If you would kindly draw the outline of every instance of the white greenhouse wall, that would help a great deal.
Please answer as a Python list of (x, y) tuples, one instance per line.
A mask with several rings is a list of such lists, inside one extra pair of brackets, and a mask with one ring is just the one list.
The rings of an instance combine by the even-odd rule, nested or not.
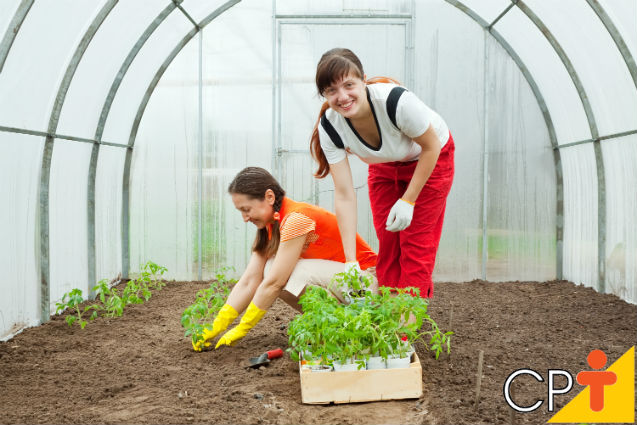
[(92, 286), (88, 281), (87, 232), (86, 220), (87, 214), (87, 179), (92, 145), (84, 143), (80, 143), (57, 139), (55, 143), (51, 162), (49, 200), (49, 251), (50, 265), (49, 269), (50, 295), (50, 311), (55, 312), (55, 302), (61, 299), (64, 294), (75, 288), (81, 289), (85, 297)]
[(602, 144), (606, 174), (606, 193), (607, 197), (606, 214), (608, 225), (606, 236), (606, 259), (605, 263), (606, 291), (617, 295), (623, 299), (633, 303), (637, 303), (637, 227), (634, 222), (637, 215), (637, 152), (637, 135), (605, 141)]
[[(119, 2), (102, 24), (86, 50), (70, 85), (66, 97), (61, 113), (57, 131), (61, 134), (90, 138), (94, 137), (105, 100), (121, 66), (132, 48), (147, 27), (166, 5), (162, 2), (147, 2), (125, 1)], [(126, 143), (127, 138), (113, 140), (105, 140), (118, 143)]]
[(533, 280), (553, 280), (556, 275), (556, 174), (553, 151), (544, 119), (536, 99), (518, 67), (504, 50), (493, 39), (489, 37), (488, 64), (488, 125), (487, 150), (488, 154), (487, 205), (487, 228), (488, 254), (485, 277), (490, 281)]
[[(606, 135), (634, 129), (637, 115), (637, 91), (626, 66), (616, 66), (624, 61), (605, 26), (584, 0), (561, 0), (557, 2), (547, 2), (543, 0), (524, 0), (528, 5), (551, 30), (574, 66), (590, 101), (592, 110), (600, 135)], [(563, 24), (565, 15), (578, 24), (577, 29)], [(637, 15), (632, 16), (637, 22)]]
[(0, 282), (0, 340), (26, 327), (39, 323), (40, 301), (39, 254), (39, 242), (36, 236), (39, 232), (38, 205), (39, 172), (44, 140), (38, 137), (0, 132), (0, 180), (2, 187), (0, 194), (0, 231), (0, 267), (5, 272)]
[[(99, 154), (96, 172), (95, 193), (95, 234), (96, 256), (96, 281), (104, 279), (112, 280), (122, 272), (122, 246), (121, 242), (122, 208), (122, 178), (126, 151), (120, 147), (101, 146)], [(91, 281), (91, 286), (97, 283)]]
[[(198, 115), (197, 108), (197, 41), (196, 36), (175, 59), (156, 88), (147, 106), (135, 141), (132, 158), (130, 184), (130, 266), (132, 274), (138, 272), (143, 264), (150, 260), (167, 268), (167, 278), (192, 279), (195, 266), (194, 248), (192, 244), (196, 220), (197, 160)], [(166, 46), (166, 50), (171, 50), (172, 46)]]
[(598, 245), (598, 220), (597, 175), (594, 151), (592, 143), (565, 148), (560, 151), (563, 169), (564, 195), (564, 235), (563, 274), (565, 279), (575, 283), (597, 288), (599, 277), (597, 261)]
[(8, 55), (0, 77), (0, 125), (43, 131), (47, 130), (54, 99), (68, 63), (79, 41), (104, 1), (86, 2), (78, 2), (70, 0), (63, 0), (54, 2), (39, 2), (31, 8), (16, 37), (12, 47), (12, 52), (22, 52)]

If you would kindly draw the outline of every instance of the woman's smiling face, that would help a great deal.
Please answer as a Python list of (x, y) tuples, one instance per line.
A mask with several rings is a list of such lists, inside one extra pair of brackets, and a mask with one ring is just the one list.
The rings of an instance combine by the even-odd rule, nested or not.
[(350, 72), (349, 74), (340, 80), (333, 83), (324, 90), (322, 94), (325, 98), (331, 108), (346, 118), (350, 119), (360, 117), (367, 103), (366, 86), (364, 81), (354, 74)]
[(236, 209), (240, 211), (244, 222), (251, 222), (259, 229), (263, 228), (268, 224), (274, 222), (274, 206), (275, 196), (272, 190), (268, 189), (263, 200), (257, 199), (244, 194), (232, 193), (231, 196)]

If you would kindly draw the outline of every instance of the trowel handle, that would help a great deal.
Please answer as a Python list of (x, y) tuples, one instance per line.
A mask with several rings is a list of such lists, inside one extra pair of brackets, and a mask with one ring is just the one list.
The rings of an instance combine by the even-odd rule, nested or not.
[(278, 349), (272, 350), (267, 352), (267, 355), (268, 359), (273, 359), (277, 358), (282, 357), (283, 353), (283, 350), (279, 348)]

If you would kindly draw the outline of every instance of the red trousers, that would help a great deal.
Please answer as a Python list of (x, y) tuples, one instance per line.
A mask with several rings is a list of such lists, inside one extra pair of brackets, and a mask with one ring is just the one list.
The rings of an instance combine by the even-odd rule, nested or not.
[(387, 218), (390, 210), (397, 200), (403, 196), (416, 168), (417, 161), (373, 164), (368, 167), (368, 187), (374, 225), (379, 242), (379, 248), (376, 271), (380, 286), (402, 288), (411, 286), (419, 288), (421, 297), (428, 298), (433, 297), (433, 285), (432, 276), (443, 223), (447, 197), (451, 188), (454, 172), (454, 156), (455, 146), (451, 136), (441, 151), (434, 170), (422, 190), (415, 204), (412, 222), (405, 230), (398, 232), (390, 232), (385, 230)]

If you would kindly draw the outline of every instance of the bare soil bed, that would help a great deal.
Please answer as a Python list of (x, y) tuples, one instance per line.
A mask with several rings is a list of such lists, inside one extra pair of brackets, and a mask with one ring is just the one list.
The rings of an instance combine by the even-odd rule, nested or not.
[[(244, 370), (247, 359), (274, 348), (287, 348), (287, 325), (296, 312), (279, 300), (262, 320), (237, 346), (199, 353), (194, 352), (179, 323), (183, 309), (194, 301), (196, 291), (209, 285), (205, 282), (171, 282), (144, 305), (129, 306), (120, 319), (99, 318), (82, 330), (76, 325), (70, 329), (60, 315), (44, 325), (24, 331), (8, 342), (0, 343), (0, 423), (129, 423), (354, 424), (380, 423), (421, 424), (508, 423), (545, 423), (550, 417), (546, 401), (536, 412), (512, 414), (503, 397), (502, 385), (511, 372), (520, 368), (532, 368), (546, 377), (547, 369), (566, 369), (574, 376), (587, 367), (586, 358), (591, 349), (603, 349), (610, 365), (637, 342), (637, 308), (612, 295), (606, 295), (565, 281), (492, 283), (477, 281), (465, 283), (438, 283), (430, 312), (443, 330), (453, 329), (452, 353), (436, 359), (421, 346), (416, 347), (423, 366), (424, 395), (420, 399), (339, 405), (302, 405), (297, 364), (286, 355), (261, 370)], [(546, 399), (546, 384), (522, 377), (515, 381), (515, 398), (519, 405), (529, 405), (538, 399)], [(480, 405), (474, 406), (478, 350), (485, 351)], [(575, 384), (573, 391), (555, 398), (559, 409), (583, 388)]]

